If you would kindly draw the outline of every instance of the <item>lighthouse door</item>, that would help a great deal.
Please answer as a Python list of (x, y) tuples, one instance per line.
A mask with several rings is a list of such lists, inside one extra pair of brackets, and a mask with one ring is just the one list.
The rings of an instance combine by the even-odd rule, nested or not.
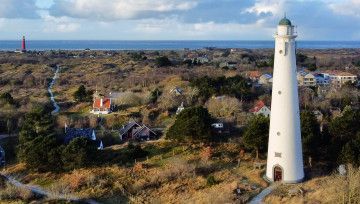
[(283, 173), (282, 168), (279, 166), (275, 166), (274, 169), (274, 182), (282, 181)]

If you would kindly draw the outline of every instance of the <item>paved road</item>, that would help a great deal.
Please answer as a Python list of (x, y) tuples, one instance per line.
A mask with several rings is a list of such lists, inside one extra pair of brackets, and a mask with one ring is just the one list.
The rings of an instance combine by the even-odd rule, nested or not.
[(80, 201), (91, 204), (99, 204), (99, 203), (95, 201), (90, 199), (88, 200), (83, 200), (74, 196), (70, 195), (59, 194), (55, 194), (47, 191), (39, 187), (24, 184), (20, 182), (14, 178), (10, 176), (0, 173), (0, 175), (4, 177), (8, 182), (17, 187), (27, 189), (34, 193), (35, 194), (39, 195), (53, 199), (63, 200), (79, 202)]
[(51, 83), (49, 84), (48, 91), (50, 95), (50, 99), (53, 104), (54, 108), (54, 110), (52, 112), (53, 115), (57, 114), (59, 112), (60, 108), (58, 104), (56, 103), (53, 92), (52, 91), (53, 85), (54, 87), (55, 82), (58, 77), (59, 69), (60, 71), (60, 67), (58, 64), (53, 78), (52, 79)]
[(275, 189), (276, 185), (273, 184), (271, 185), (270, 186), (266, 188), (256, 196), (248, 203), (250, 204), (260, 204), (264, 203), (262, 202), (264, 198), (268, 195)]

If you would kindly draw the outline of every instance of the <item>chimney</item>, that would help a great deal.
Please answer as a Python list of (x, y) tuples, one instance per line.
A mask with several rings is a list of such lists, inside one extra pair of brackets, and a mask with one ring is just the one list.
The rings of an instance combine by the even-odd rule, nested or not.
[(100, 101), (100, 107), (103, 107), (103, 98), (101, 98)]
[(25, 36), (23, 36), (22, 43), (22, 51), (26, 51), (26, 45)]

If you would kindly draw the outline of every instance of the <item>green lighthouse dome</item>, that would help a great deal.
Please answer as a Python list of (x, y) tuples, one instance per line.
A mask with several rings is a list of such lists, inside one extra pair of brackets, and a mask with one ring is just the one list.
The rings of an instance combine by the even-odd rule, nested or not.
[(285, 17), (284, 18), (280, 20), (279, 25), (290, 26), (292, 26), (292, 24), (290, 20)]

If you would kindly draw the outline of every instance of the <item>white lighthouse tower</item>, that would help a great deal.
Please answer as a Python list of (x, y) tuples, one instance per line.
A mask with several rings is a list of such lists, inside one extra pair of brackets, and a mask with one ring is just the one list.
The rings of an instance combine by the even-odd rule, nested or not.
[(272, 97), (269, 139), (267, 164), (266, 175), (267, 179), (271, 181), (278, 181), (286, 183), (296, 183), (302, 181), (304, 177), (302, 149), (299, 110), (298, 87), (296, 72), (297, 74), (296, 64), (295, 39), (297, 36), (291, 21), (284, 17), (279, 23), (275, 37), (275, 46)]

